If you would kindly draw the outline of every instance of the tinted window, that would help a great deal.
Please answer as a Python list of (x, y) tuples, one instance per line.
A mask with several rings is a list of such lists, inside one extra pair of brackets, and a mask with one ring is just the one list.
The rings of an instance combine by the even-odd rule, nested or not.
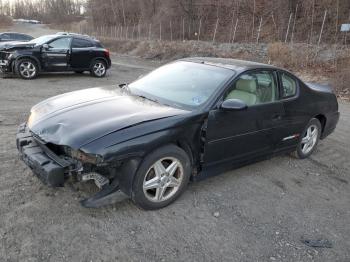
[(11, 40), (11, 38), (9, 34), (2, 34), (0, 37), (2, 40)]
[(10, 33), (12, 34), (9, 34), (10, 39), (15, 40), (19, 40), (18, 35), (16, 34)]
[(283, 91), (282, 97), (285, 98), (293, 96), (296, 94), (297, 86), (297, 81), (286, 73), (281, 73), (280, 76), (281, 76), (282, 88), (282, 93)]
[(88, 40), (82, 39), (78, 39), (74, 38), (72, 44), (72, 48), (85, 48), (92, 47), (94, 46), (92, 42)]
[(33, 37), (26, 35), (21, 35), (20, 38), (24, 40), (32, 40), (33, 38)]
[(69, 49), (70, 47), (70, 38), (61, 38), (53, 41), (49, 44), (50, 48), (63, 49)]
[(28, 36), (19, 34), (14, 34), (13, 37), (13, 39), (20, 40), (31, 40), (32, 38)]
[(235, 82), (234, 85), (227, 95), (226, 94), (225, 100), (230, 99), (238, 99), (244, 101), (248, 106), (273, 102), (278, 100), (278, 87), (276, 83), (275, 74), (271, 71), (257, 71), (241, 75)]

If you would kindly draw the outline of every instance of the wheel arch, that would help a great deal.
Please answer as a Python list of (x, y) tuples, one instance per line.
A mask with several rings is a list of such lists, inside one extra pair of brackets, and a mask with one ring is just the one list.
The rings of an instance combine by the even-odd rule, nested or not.
[(314, 118), (319, 120), (321, 124), (321, 132), (323, 135), (323, 131), (324, 132), (327, 120), (326, 116), (322, 114), (317, 114), (319, 115), (314, 116)]
[(90, 64), (90, 68), (91, 68), (94, 62), (100, 60), (104, 61), (106, 65), (107, 68), (108, 66), (108, 62), (106, 58), (102, 57), (96, 57), (92, 59)]
[(14, 62), (14, 66), (18, 61), (25, 59), (29, 59), (35, 61), (35, 62), (39, 68), (40, 72), (42, 68), (41, 65), (41, 64), (39, 60), (39, 59), (33, 56), (27, 55), (23, 55), (16, 57), (16, 58)]

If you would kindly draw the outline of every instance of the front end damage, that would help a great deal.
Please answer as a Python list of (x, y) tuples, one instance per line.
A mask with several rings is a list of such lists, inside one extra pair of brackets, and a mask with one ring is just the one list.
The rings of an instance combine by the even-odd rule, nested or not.
[(0, 73), (3, 74), (9, 74), (13, 72), (13, 69), (11, 65), (13, 64), (12, 61), (13, 54), (10, 52), (0, 51)]
[(85, 207), (89, 207), (94, 208), (103, 206), (114, 203), (120, 194), (120, 186), (116, 171), (123, 162), (117, 162), (112, 164), (103, 162), (98, 156), (89, 155), (79, 151), (75, 151), (63, 146), (59, 146), (52, 144), (43, 142), (40, 138), (31, 132), (24, 123), (20, 127), (16, 136), (16, 143), (21, 159), (44, 184), (53, 187), (62, 187), (69, 180), (76, 182), (84, 182), (92, 180), (100, 190), (94, 195), (80, 202)]

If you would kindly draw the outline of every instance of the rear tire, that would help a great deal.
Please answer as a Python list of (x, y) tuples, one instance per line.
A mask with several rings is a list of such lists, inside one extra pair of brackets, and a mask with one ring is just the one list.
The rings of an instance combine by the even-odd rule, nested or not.
[(154, 151), (144, 158), (135, 176), (132, 191), (132, 199), (135, 204), (146, 210), (160, 209), (174, 202), (184, 191), (188, 183), (191, 173), (191, 166), (189, 157), (182, 149), (174, 145), (169, 145), (160, 148)]
[(300, 159), (304, 159), (308, 157), (313, 153), (316, 148), (321, 135), (322, 129), (322, 128), (321, 124), (319, 120), (315, 118), (312, 118), (309, 122), (304, 130), (301, 134), (296, 150), (292, 153), (293, 156)]
[(94, 61), (93, 62), (91, 66), (90, 71), (90, 72), (92, 76), (99, 78), (101, 78), (105, 76), (107, 71), (107, 66), (105, 62), (103, 60), (99, 59)]
[(37, 64), (34, 60), (30, 59), (20, 59), (22, 60), (18, 60), (15, 65), (16, 74), (19, 75), (22, 79), (29, 80), (36, 78), (39, 72), (39, 68)]

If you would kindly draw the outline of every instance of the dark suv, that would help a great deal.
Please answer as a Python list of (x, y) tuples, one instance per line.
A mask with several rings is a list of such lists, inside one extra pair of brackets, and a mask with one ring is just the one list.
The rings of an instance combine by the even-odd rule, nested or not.
[(61, 34), (43, 36), (32, 40), (28, 42), (18, 42), (0, 47), (0, 71), (4, 74), (16, 74), (25, 79), (33, 79), (41, 72), (58, 72), (73, 71), (77, 73), (82, 73), (88, 70), (94, 77), (104, 77), (111, 64), (109, 51), (102, 46), (100, 42), (88, 36), (75, 34), (59, 33)]

